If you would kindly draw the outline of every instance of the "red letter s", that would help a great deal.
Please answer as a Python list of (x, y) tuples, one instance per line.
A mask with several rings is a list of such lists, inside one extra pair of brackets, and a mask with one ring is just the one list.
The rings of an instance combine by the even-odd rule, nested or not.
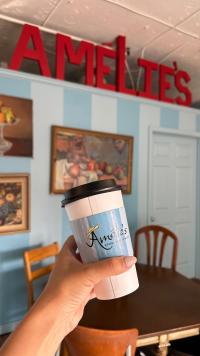
[(176, 75), (175, 76), (175, 83), (177, 90), (185, 95), (185, 100), (180, 96), (179, 95), (176, 99), (176, 103), (180, 105), (190, 106), (192, 102), (192, 94), (189, 88), (188, 88), (181, 83), (182, 80), (184, 80), (187, 84), (191, 79), (188, 73), (184, 71), (178, 71)]

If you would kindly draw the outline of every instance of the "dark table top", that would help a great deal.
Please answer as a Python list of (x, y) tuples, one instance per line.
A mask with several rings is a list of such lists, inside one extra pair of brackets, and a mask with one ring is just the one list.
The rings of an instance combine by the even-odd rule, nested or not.
[(176, 272), (169, 269), (154, 267), (150, 267), (138, 264), (137, 269), (140, 286), (137, 291), (124, 297), (117, 299), (105, 301), (101, 301), (96, 299), (90, 301), (85, 309), (84, 315), (80, 323), (85, 326), (104, 329), (114, 329), (138, 328), (140, 336), (149, 336), (158, 335), (164, 332), (170, 332), (184, 329), (190, 327), (200, 327), (200, 285)]

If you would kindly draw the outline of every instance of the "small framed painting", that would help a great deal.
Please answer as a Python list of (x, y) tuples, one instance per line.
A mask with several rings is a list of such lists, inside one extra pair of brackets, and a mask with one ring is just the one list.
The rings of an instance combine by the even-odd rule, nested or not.
[(33, 125), (32, 120), (33, 112), (33, 104), (32, 100), (28, 99), (9, 96), (4, 95), (0, 94), (0, 156), (12, 156), (33, 157)]
[(63, 193), (73, 187), (88, 183), (96, 180), (115, 179), (116, 183), (122, 187), (123, 193), (131, 193), (132, 172), (133, 136), (128, 136), (116, 134), (101, 132), (78, 129), (56, 126), (52, 126), (52, 144), (51, 167), (51, 192), (59, 194)]
[(23, 173), (21, 174), (0, 174), (0, 234), (7, 234), (16, 233), (29, 230), (29, 175)]

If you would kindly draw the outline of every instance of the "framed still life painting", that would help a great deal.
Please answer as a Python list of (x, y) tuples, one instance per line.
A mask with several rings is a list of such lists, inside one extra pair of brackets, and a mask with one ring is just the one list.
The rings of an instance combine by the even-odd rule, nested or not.
[(29, 174), (0, 174), (0, 235), (3, 234), (16, 233), (22, 231), (29, 231)]
[(52, 126), (52, 143), (51, 166), (51, 192), (59, 194), (63, 193), (73, 187), (88, 183), (93, 181), (113, 178), (122, 188), (123, 193), (131, 193), (132, 169), (133, 136), (129, 136), (100, 132), (78, 129), (56, 126)]
[(0, 156), (16, 156), (33, 157), (33, 140), (32, 109), (33, 104), (31, 100), (23, 98), (8, 96), (0, 94)]

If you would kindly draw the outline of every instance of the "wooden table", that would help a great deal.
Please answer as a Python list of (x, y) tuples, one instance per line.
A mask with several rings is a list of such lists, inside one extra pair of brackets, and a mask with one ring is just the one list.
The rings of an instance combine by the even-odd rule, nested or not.
[(165, 268), (151, 267), (137, 264), (137, 267), (140, 286), (137, 291), (129, 295), (115, 300), (101, 301), (95, 299), (89, 302), (85, 309), (84, 315), (80, 323), (85, 326), (104, 329), (115, 329), (138, 328), (139, 332), (139, 336), (137, 346), (142, 346), (159, 343), (160, 352), (162, 356), (167, 355), (167, 352), (170, 340), (175, 340), (200, 334), (200, 286), (196, 283), (178, 273)]

